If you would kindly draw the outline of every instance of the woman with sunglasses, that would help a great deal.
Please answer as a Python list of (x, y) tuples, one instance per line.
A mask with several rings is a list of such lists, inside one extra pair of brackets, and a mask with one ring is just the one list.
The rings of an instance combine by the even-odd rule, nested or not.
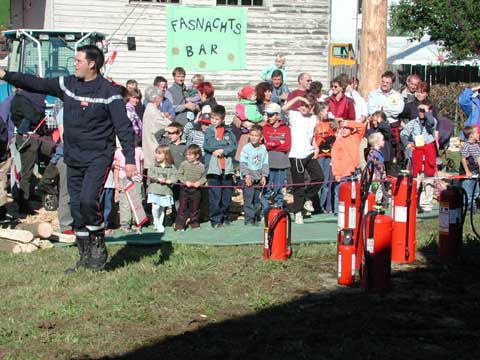
[(347, 87), (347, 83), (343, 77), (338, 76), (331, 81), (331, 95), (324, 101), (327, 103), (329, 116), (335, 118), (339, 120), (348, 120), (355, 121), (356, 117), (354, 103), (353, 99), (346, 97), (345, 92)]

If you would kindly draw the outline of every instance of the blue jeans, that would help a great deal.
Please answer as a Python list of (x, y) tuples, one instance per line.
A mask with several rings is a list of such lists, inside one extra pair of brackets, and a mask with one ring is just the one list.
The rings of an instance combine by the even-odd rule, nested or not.
[[(243, 206), (245, 218), (245, 224), (256, 223), (258, 211), (260, 207), (260, 196), (261, 188), (255, 187), (246, 187), (245, 183), (246, 182), (242, 181), (242, 185), (244, 186), (243, 191), (243, 196), (244, 206)], [(258, 181), (254, 181), (252, 185), (257, 186), (261, 183)]]
[(116, 189), (110, 188), (104, 188), (102, 193), (100, 202), (103, 209), (103, 215), (104, 219), (105, 229), (109, 229), (109, 217), (112, 209), (114, 194), (114, 190)]
[[(225, 221), (229, 221), (229, 210), (231, 202), (233, 190), (232, 187), (226, 188), (208, 188), (209, 210), (209, 216), (212, 225), (221, 224)], [(215, 175), (211, 174), (207, 176), (208, 185), (211, 186), (233, 186), (233, 179), (232, 175)]]
[[(331, 157), (321, 157), (317, 159), (321, 169), (322, 169), (324, 175), (324, 179), (325, 183), (323, 183), (321, 188), (318, 193), (320, 205), (322, 211), (331, 211), (331, 200), (330, 193), (331, 185), (330, 181), (331, 171)], [(327, 201), (330, 199), (329, 203)]]
[(283, 203), (284, 199), (282, 189), (286, 181), (287, 169), (270, 169), (269, 174), (268, 182), (267, 186), (263, 189), (261, 199), (261, 203), (262, 207), (261, 216), (265, 217), (267, 213), (270, 206), (270, 199), (273, 194), (274, 200), (274, 206), (279, 208), (283, 208)]
[[(466, 179), (462, 181), (462, 187), (466, 192), (468, 196), (468, 206), (470, 209), (470, 207), (472, 200), (472, 195), (475, 184), (479, 179)], [(475, 192), (473, 195), (474, 202), (473, 203), (473, 207), (475, 210), (476, 205), (475, 204), (475, 199), (479, 196), (480, 192), (480, 182), (476, 187)]]

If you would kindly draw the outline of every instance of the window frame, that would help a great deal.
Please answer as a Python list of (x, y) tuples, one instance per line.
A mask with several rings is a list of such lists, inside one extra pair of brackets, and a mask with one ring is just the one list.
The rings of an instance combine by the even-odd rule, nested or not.
[[(236, 0), (237, 2), (237, 4), (236, 5), (230, 4), (218, 4), (218, 0), (215, 1), (215, 6), (226, 7), (243, 7), (255, 9), (262, 9), (267, 7), (267, 4), (268, 0), (260, 0), (262, 1), (262, 5), (243, 5), (241, 4), (242, 0)], [(225, 2), (228, 2), (228, 0), (225, 0)], [(253, 4), (253, 2), (255, 0), (251, 0)]]
[(182, 5), (182, 0), (178, 0), (178, 2), (170, 2), (173, 0), (163, 0), (165, 1), (159, 0), (128, 0), (128, 4), (131, 5), (145, 4), (146, 5), (154, 5), (156, 6), (161, 5), (165, 6), (166, 5)]

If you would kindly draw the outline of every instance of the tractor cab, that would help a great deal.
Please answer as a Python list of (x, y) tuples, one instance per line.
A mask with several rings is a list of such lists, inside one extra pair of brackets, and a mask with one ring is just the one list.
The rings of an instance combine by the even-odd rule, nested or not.
[[(18, 29), (16, 30), (9, 30), (2, 32), (4, 39), (1, 50), (8, 53), (8, 71), (21, 72), (47, 78), (62, 76), (67, 76), (74, 73), (74, 68), (76, 51), (78, 47), (89, 44), (96, 45), (102, 48), (102, 43), (105, 38), (104, 34), (96, 32), (83, 31), (37, 30)], [(12, 93), (12, 87), (4, 82), (0, 81), (0, 103)], [(51, 109), (57, 100), (52, 97), (47, 97), (47, 109)]]

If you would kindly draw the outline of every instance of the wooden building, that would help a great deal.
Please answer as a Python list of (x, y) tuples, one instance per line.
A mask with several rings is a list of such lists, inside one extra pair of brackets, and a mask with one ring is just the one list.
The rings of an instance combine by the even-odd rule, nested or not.
[[(218, 101), (227, 105), (235, 101), (237, 90), (247, 83), (254, 85), (260, 81), (261, 70), (266, 66), (272, 64), (276, 53), (282, 53), (287, 57), (286, 68), (290, 87), (295, 89), (297, 75), (301, 72), (310, 72), (314, 80), (319, 80), (325, 84), (328, 80), (328, 56), (330, 13), (330, 0), (292, 0), (288, 1), (270, 0), (160, 0), (148, 1), (118, 0), (11, 0), (11, 28), (38, 28), (53, 29), (94, 30), (105, 33), (111, 40), (110, 49), (115, 48), (119, 51), (110, 74), (115, 80), (122, 83), (132, 78), (138, 81), (142, 89), (151, 84), (155, 76), (162, 75), (172, 82), (171, 69), (167, 68), (166, 57), (166, 5), (203, 6), (248, 6), (246, 53), (246, 66), (245, 70), (204, 72), (206, 79), (214, 84)], [(127, 36), (134, 36), (136, 40), (136, 51), (127, 51)], [(187, 69), (187, 81), (193, 73)]]

